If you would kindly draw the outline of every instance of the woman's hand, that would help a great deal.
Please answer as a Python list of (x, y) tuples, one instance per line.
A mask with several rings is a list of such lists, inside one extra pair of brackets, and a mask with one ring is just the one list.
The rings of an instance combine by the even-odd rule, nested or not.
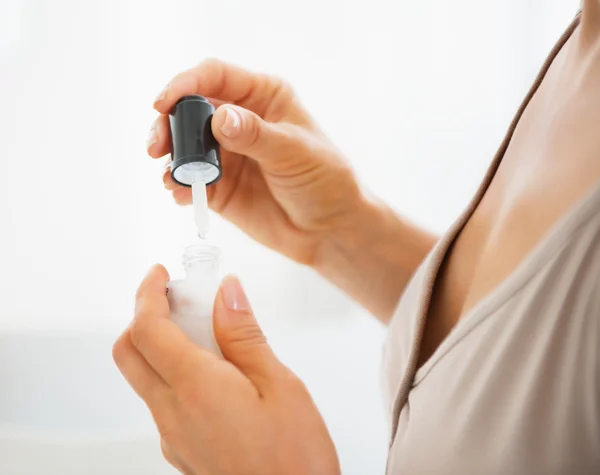
[(254, 318), (247, 299), (237, 279), (226, 278), (218, 294), (214, 308), (214, 329), (224, 360), (193, 344), (171, 320), (165, 289), (169, 276), (163, 267), (157, 266), (150, 271), (138, 290), (134, 321), (115, 344), (113, 354), (118, 367), (134, 389), (149, 407), (160, 433), (163, 453), (169, 462), (185, 475), (338, 475), (340, 470), (336, 451), (321, 417), (306, 389), (297, 377), (276, 358)]
[[(222, 149), (223, 178), (207, 188), (211, 208), (236, 225), (257, 241), (298, 262), (309, 265), (385, 322), (389, 319), (407, 282), (435, 242), (435, 237), (400, 218), (388, 207), (369, 200), (362, 194), (352, 169), (300, 105), (291, 88), (279, 79), (254, 73), (211, 59), (175, 77), (156, 99), (154, 106), (161, 114), (152, 127), (148, 143), (148, 153), (156, 159), (170, 152), (168, 113), (181, 97), (191, 94), (202, 94), (218, 107), (212, 121), (212, 130)], [(191, 191), (174, 183), (167, 168), (162, 179), (179, 204), (191, 203)]]
[[(156, 159), (170, 152), (168, 113), (177, 101), (185, 95), (198, 94), (208, 97), (217, 108), (212, 123), (213, 134), (221, 146), (223, 173), (222, 180), (208, 188), (209, 201), (211, 208), (236, 225), (259, 242), (303, 264), (313, 265), (324, 238), (340, 229), (354, 226), (361, 193), (351, 168), (300, 105), (289, 85), (277, 78), (253, 73), (216, 60), (209, 60), (197, 67), (176, 76), (158, 97), (154, 105), (161, 114), (152, 128), (148, 144), (148, 153)], [(178, 186), (170, 177), (170, 170), (165, 169), (164, 182), (179, 204), (191, 203), (190, 188)]]

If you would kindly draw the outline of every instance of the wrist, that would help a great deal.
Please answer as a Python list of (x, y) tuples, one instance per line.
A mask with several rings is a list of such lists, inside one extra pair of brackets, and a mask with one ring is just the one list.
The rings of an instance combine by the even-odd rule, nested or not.
[(370, 199), (365, 194), (361, 194), (347, 207), (351, 210), (344, 220), (339, 221), (325, 232), (321, 238), (312, 266), (319, 273), (327, 272), (331, 265), (338, 255), (351, 255), (363, 249), (368, 248), (377, 235), (376, 228), (380, 228), (382, 223), (385, 219), (385, 211), (382, 205)]
[(405, 286), (416, 269), (433, 246), (436, 240), (434, 236), (397, 215), (391, 208), (362, 194), (354, 204), (354, 212), (351, 218), (331, 231), (322, 239), (312, 267), (320, 274), (332, 282), (360, 303), (368, 310), (385, 322), (389, 319)]

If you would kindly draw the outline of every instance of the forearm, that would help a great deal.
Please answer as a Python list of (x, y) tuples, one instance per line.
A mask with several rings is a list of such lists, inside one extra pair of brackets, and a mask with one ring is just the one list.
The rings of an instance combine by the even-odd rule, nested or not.
[(388, 323), (399, 299), (410, 278), (437, 240), (435, 236), (396, 215), (388, 206), (365, 199), (360, 202), (355, 223), (351, 226), (333, 233), (324, 240), (314, 264), (315, 270), (349, 295), (383, 322)]

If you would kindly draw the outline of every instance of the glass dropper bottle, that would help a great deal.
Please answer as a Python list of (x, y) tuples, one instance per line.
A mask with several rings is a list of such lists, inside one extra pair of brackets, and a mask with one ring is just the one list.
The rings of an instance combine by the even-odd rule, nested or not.
[(183, 265), (185, 272), (185, 278), (177, 280), (169, 281), (167, 293), (171, 314), (171, 318), (190, 338), (193, 342), (206, 349), (215, 353), (220, 354), (214, 335), (212, 318), (214, 302), (218, 290), (220, 279), (220, 265), (221, 253), (217, 247), (206, 243), (199, 243), (186, 247), (183, 256)]
[(206, 186), (211, 185), (220, 179), (222, 172), (218, 145), (211, 131), (211, 123), (215, 108), (208, 100), (200, 96), (186, 96), (176, 103), (169, 116), (172, 146), (171, 176), (175, 182), (192, 189), (194, 212), (194, 218), (201, 241), (185, 248), (183, 255), (183, 266), (186, 274), (183, 279), (171, 281), (168, 285), (168, 297), (171, 313), (171, 319), (197, 344), (217, 354), (221, 354), (214, 336), (212, 318), (214, 302), (220, 281), (220, 261), (221, 253), (219, 248), (204, 241), (208, 232), (208, 204)]

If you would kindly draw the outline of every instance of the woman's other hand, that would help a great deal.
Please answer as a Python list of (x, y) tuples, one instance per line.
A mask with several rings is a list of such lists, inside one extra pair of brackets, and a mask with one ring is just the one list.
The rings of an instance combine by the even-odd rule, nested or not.
[(128, 382), (149, 407), (160, 433), (163, 453), (169, 462), (186, 475), (339, 475), (340, 469), (336, 451), (323, 421), (304, 385), (273, 353), (257, 323), (244, 292), (237, 279), (230, 277), (225, 279), (215, 300), (214, 313), (215, 335), (225, 359), (218, 357), (193, 344), (171, 320), (166, 293), (168, 275), (164, 267), (158, 266), (150, 271), (138, 290), (134, 321), (115, 344), (113, 354), (115, 361)]

